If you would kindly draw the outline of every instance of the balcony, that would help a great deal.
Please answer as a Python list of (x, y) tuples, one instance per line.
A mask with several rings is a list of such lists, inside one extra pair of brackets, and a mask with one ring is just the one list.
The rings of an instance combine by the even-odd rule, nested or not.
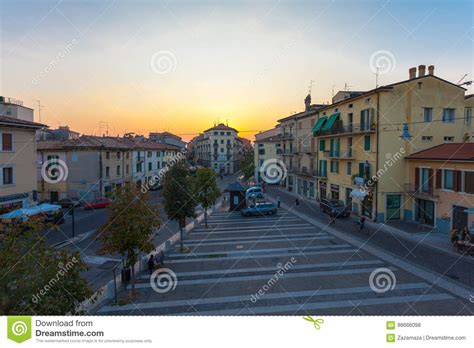
[(322, 136), (322, 137), (326, 136), (350, 134), (366, 134), (375, 132), (376, 126), (372, 121), (362, 124), (350, 124), (345, 126), (341, 124), (337, 125), (326, 131), (321, 131), (316, 134), (316, 136)]
[(281, 139), (285, 140), (289, 140), (294, 138), (294, 137), (293, 133), (283, 133), (281, 137)]
[(424, 187), (424, 188), (421, 186), (417, 187), (412, 183), (405, 183), (404, 186), (404, 191), (411, 196), (419, 198), (432, 198), (436, 199), (440, 197), (439, 196), (437, 192), (437, 190), (432, 187)]
[(286, 149), (282, 151), (281, 154), (284, 155), (292, 155), (296, 153), (297, 152), (293, 149)]

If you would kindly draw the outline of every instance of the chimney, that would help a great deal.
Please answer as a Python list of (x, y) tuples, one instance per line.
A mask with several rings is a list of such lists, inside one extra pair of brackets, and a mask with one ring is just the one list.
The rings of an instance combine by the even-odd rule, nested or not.
[(425, 76), (426, 66), (424, 65), (419, 65), (418, 68), (418, 77), (422, 77)]
[(305, 99), (304, 101), (305, 103), (305, 109), (307, 112), (310, 108), (311, 102), (311, 96), (312, 95), (308, 94)]
[(429, 67), (428, 65), (428, 74), (430, 75), (434, 75), (434, 67), (435, 69), (434, 65), (430, 65)]
[(416, 77), (416, 67), (413, 67), (409, 69), (409, 79), (412, 79)]

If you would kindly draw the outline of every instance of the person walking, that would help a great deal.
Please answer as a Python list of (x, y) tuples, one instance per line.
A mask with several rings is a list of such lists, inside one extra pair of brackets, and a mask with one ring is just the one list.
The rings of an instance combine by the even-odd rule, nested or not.
[(296, 198), (295, 203), (296, 206), (299, 206), (299, 200), (300, 199)]
[(280, 196), (278, 194), (277, 196), (277, 207), (280, 208), (281, 204)]
[(150, 255), (148, 262), (148, 267), (150, 275), (151, 275), (154, 269), (155, 264), (154, 261), (153, 255)]
[(450, 232), (451, 242), (455, 247), (458, 241), (459, 241), (458, 230), (455, 228), (453, 228)]
[(359, 232), (363, 232), (361, 231), (364, 230), (365, 226), (365, 220), (366, 220), (364, 216), (361, 216), (358, 225), (359, 223)]

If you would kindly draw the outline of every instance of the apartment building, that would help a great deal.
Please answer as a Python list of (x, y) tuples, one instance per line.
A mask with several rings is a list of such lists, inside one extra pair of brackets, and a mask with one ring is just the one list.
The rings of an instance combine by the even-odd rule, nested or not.
[(193, 143), (192, 148), (194, 152), (194, 158), (197, 164), (212, 168), (216, 173), (223, 174), (232, 174), (238, 171), (240, 162), (244, 152), (248, 150), (251, 145), (249, 140), (239, 137), (237, 130), (222, 123), (217, 125), (204, 131), (203, 134), (193, 139)]
[(185, 149), (187, 144), (180, 136), (173, 134), (169, 132), (152, 132), (150, 133), (149, 134), (149, 139), (156, 142), (164, 144), (171, 145), (177, 147), (181, 149)]
[(412, 154), (406, 158), (408, 169), (408, 182), (405, 189), (409, 194), (405, 196), (404, 209), (405, 220), (410, 220), (433, 227), (440, 232), (447, 233), (453, 228), (457, 228), (460, 232), (465, 226), (474, 231), (474, 143), (453, 143), (439, 145)]
[(333, 103), (320, 108), (316, 115), (317, 121), (311, 131), (317, 140), (318, 172), (318, 197), (328, 197), (342, 200), (352, 208), (353, 212), (380, 221), (409, 218), (401, 205), (407, 193), (404, 187), (408, 177), (403, 157), (438, 144), (464, 141), (471, 130), (472, 125), (465, 120), (466, 108), (465, 89), (455, 84), (434, 75), (434, 66), (429, 66), (427, 75), (425, 66), (421, 65), (417, 68), (411, 68), (407, 80), (376, 88), (366, 92), (360, 92), (347, 96), (342, 93)]
[(280, 157), (284, 164), (287, 170), (287, 175), (282, 185), (290, 191), (293, 191), (308, 198), (316, 199), (316, 187), (318, 175), (322, 174), (318, 170), (318, 154), (316, 150), (315, 140), (311, 133), (313, 127), (317, 120), (317, 111), (325, 105), (319, 104), (311, 104), (311, 97), (309, 94), (305, 99), (305, 111), (278, 120), (281, 131), (281, 153)]
[(262, 181), (261, 173), (260, 171), (265, 161), (270, 160), (279, 160), (282, 153), (281, 144), (281, 131), (280, 127), (274, 127), (276, 128), (259, 133), (255, 135), (254, 157), (255, 171), (255, 179), (258, 184)]
[(36, 166), (36, 151), (35, 132), (48, 126), (34, 122), (33, 110), (24, 106), (22, 102), (8, 98), (0, 97), (0, 214), (2, 214), (15, 209), (28, 207), (31, 203), (37, 200), (37, 183), (35, 174)]
[[(101, 137), (84, 135), (78, 138), (62, 141), (40, 141), (36, 144), (38, 149), (37, 158), (38, 165), (37, 172), (38, 185), (41, 198), (53, 201), (68, 197), (80, 197), (86, 200), (91, 200), (102, 196), (111, 194), (113, 190), (122, 186), (127, 183), (134, 182), (139, 186), (153, 176), (158, 175), (160, 169), (165, 167), (172, 157), (181, 150), (177, 147), (131, 137)], [(57, 180), (46, 180), (42, 174), (41, 169), (47, 161), (47, 166), (64, 166), (67, 174)]]

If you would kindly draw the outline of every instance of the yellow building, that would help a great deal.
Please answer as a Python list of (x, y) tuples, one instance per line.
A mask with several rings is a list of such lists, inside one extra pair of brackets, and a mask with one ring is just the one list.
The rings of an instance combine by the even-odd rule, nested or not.
[(272, 129), (267, 131), (261, 132), (255, 135), (256, 139), (254, 149), (255, 180), (260, 184), (262, 180), (261, 170), (265, 171), (264, 164), (266, 163), (269, 165), (273, 165), (277, 164), (280, 160), (281, 152), (281, 132), (279, 127)]
[(409, 175), (409, 183), (406, 187), (407, 194), (405, 201), (405, 210), (410, 211), (413, 221), (434, 227), (437, 231), (447, 233), (453, 228), (457, 228), (460, 232), (465, 226), (474, 231), (474, 143), (452, 143), (450, 144), (443, 144), (418, 152), (406, 157)]
[(19, 208), (26, 207), (32, 202), (37, 200), (36, 162), (36, 153), (35, 132), (40, 129), (46, 127), (45, 125), (22, 119), (16, 118), (13, 116), (0, 116), (0, 214)]

